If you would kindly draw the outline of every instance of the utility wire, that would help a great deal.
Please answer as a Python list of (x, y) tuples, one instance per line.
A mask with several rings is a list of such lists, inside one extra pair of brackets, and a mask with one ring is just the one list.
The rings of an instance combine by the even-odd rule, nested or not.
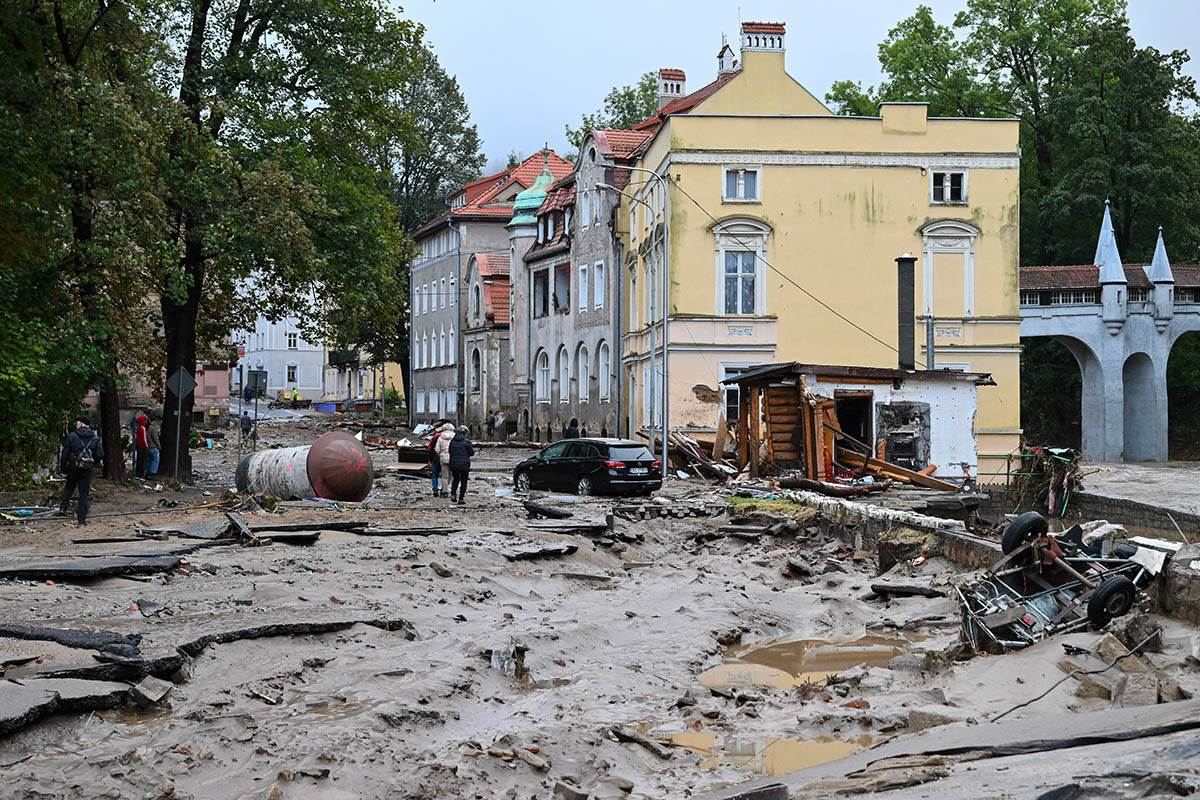
[[(727, 234), (735, 241), (749, 251), (769, 269), (802, 293), (835, 316), (876, 342), (895, 353), (899, 354), (898, 349), (861, 326), (801, 285), (769, 262), (754, 248), (735, 234)], [(677, 182), (671, 182), (674, 187), (689, 200), (714, 223), (720, 222), (712, 214)], [(926, 364), (914, 358), (914, 363), (924, 368)], [(927, 324), (932, 324), (932, 320), (927, 320)]]

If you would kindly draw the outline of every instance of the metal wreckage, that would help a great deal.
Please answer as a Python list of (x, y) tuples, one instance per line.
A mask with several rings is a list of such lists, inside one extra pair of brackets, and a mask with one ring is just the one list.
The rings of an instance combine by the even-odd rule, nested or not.
[(982, 575), (955, 585), (966, 638), (975, 651), (998, 653), (1023, 648), (1052, 635), (1103, 628), (1108, 622), (1129, 612), (1145, 598), (1145, 590), (1165, 565), (1171, 553), (1171, 543), (1139, 537), (1117, 542), (1120, 527), (1102, 522), (1076, 525), (1061, 533), (1050, 533), (1047, 519), (1038, 512), (1026, 512), (1013, 519), (1003, 531), (1001, 542), (1003, 557)]

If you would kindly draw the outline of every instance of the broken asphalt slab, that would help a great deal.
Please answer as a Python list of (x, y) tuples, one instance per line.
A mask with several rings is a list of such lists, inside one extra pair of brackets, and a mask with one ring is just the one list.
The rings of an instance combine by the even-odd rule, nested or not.
[(209, 540), (216, 540), (226, 538), (232, 538), (230, 521), (223, 518), (217, 518), (189, 525), (171, 525), (141, 526), (137, 528), (139, 535), (150, 538), (171, 534), (186, 538)]
[(0, 680), (0, 736), (10, 735), (52, 714), (114, 708), (124, 704), (130, 696), (131, 688), (123, 683), (65, 678), (18, 680)]
[(0, 567), (0, 578), (31, 580), (60, 580), (67, 581), (90, 580), (128, 575), (147, 574), (170, 571), (181, 565), (182, 555), (155, 555), (151, 556), (121, 555), (117, 556), (100, 556), (73, 561), (51, 562), (32, 562)]
[(33, 641), (50, 641), (67, 647), (109, 653), (124, 658), (140, 658), (139, 646), (143, 636), (139, 634), (125, 634), (103, 630), (92, 631), (62, 628), (31, 626), (16, 624), (0, 624), (0, 637)]

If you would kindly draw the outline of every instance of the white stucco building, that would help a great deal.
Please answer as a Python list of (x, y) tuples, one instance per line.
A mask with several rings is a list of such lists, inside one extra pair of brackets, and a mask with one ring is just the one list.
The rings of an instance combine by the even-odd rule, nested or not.
[(303, 399), (320, 400), (324, 394), (325, 349), (323, 343), (308, 341), (300, 334), (298, 319), (286, 316), (274, 322), (259, 316), (252, 331), (235, 334), (234, 341), (245, 348), (245, 354), (240, 357), (231, 379), (235, 390), (240, 390), (239, 377), (247, 370), (267, 370), (267, 395), (273, 397), (296, 388)]

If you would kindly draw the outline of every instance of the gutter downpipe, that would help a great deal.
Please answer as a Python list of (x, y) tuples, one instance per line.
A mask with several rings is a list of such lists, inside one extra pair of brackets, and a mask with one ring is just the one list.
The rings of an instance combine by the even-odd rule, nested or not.
[(663, 190), (663, 253), (664, 267), (662, 277), (663, 317), (662, 351), (663, 377), (662, 402), (663, 403), (662, 428), (663, 443), (662, 450), (662, 474), (664, 486), (669, 472), (669, 451), (668, 447), (670, 402), (669, 397), (669, 324), (670, 298), (670, 250), (669, 191), (670, 183), (668, 166), (668, 178), (659, 177)]
[[(465, 392), (463, 355), (465, 348), (462, 328), (459, 324), (459, 317), (461, 305), (456, 300), (453, 314), (456, 331), (456, 361), (455, 370), (456, 384), (455, 388), (456, 400), (455, 416), (457, 421), (461, 421), (460, 407), (465, 407)], [(455, 232), (456, 254), (455, 292), (458, 292), (463, 284), (463, 277), (461, 273), (461, 230), (456, 227), (452, 218), (448, 218), (447, 222), (448, 228)], [(440, 410), (445, 415), (445, 408)]]

